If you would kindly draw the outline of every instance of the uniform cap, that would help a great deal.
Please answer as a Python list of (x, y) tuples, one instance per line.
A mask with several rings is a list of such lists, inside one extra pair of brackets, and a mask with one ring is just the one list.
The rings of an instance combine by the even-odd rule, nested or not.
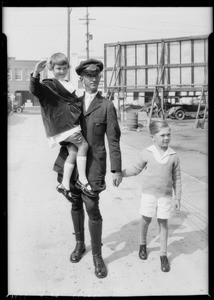
[(96, 75), (100, 73), (103, 69), (103, 65), (102, 61), (101, 61), (94, 59), (87, 59), (89, 60), (81, 61), (80, 64), (75, 69), (76, 73), (81, 76), (82, 75)]

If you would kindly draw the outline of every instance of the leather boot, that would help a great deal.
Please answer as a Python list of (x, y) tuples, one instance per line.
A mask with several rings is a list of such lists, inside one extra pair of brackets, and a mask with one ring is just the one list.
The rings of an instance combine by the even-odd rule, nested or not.
[(71, 254), (70, 256), (70, 260), (72, 263), (76, 263), (80, 261), (84, 252), (85, 252), (84, 225), (84, 211), (83, 209), (79, 211), (71, 211), (71, 213), (74, 229), (74, 233), (76, 237), (76, 246), (74, 250)]
[(95, 268), (95, 275), (99, 278), (105, 278), (107, 275), (107, 270), (104, 261), (102, 257), (101, 249), (102, 243), (101, 244), (102, 228), (102, 219), (97, 221), (94, 221), (89, 219), (89, 230), (91, 238), (92, 253), (93, 257), (93, 261)]

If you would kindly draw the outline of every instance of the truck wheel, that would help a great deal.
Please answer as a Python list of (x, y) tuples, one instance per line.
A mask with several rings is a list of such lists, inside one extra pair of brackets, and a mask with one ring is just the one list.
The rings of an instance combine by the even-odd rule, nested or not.
[(17, 107), (16, 111), (17, 113), (21, 113), (22, 112), (22, 108), (21, 107)]
[(182, 110), (180, 109), (176, 111), (175, 114), (174, 113), (176, 119), (179, 120), (183, 120), (185, 117), (185, 112)]

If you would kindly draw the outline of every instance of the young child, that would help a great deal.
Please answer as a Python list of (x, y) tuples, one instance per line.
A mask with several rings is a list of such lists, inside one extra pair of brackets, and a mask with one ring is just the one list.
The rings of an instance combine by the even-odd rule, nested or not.
[(171, 138), (171, 129), (166, 121), (152, 121), (149, 127), (150, 135), (153, 141), (153, 145), (145, 149), (141, 154), (138, 162), (133, 166), (122, 171), (123, 177), (127, 177), (137, 175), (143, 170), (142, 181), (142, 188), (140, 214), (142, 214), (140, 232), (140, 240), (139, 257), (144, 260), (147, 259), (147, 233), (149, 225), (153, 217), (156, 215), (159, 226), (160, 240), (160, 250), (161, 270), (164, 272), (168, 272), (170, 268), (169, 262), (167, 256), (168, 221), (171, 215), (172, 199), (172, 194), (174, 189), (175, 200), (174, 205), (176, 210), (180, 210), (181, 190), (181, 175), (179, 159), (176, 153), (169, 145)]
[[(59, 143), (66, 146), (69, 153), (64, 165), (64, 171), (62, 183), (57, 186), (57, 191), (61, 193), (69, 200), (71, 200), (70, 185), (70, 180), (76, 161), (79, 174), (79, 177), (76, 183), (76, 186), (89, 196), (94, 197), (95, 195), (88, 182), (86, 176), (86, 160), (88, 145), (81, 133), (81, 129), (79, 119), (81, 112), (81, 103), (75, 93), (74, 87), (71, 82), (65, 79), (70, 67), (67, 57), (61, 53), (55, 53), (50, 57), (49, 61), (43, 60), (36, 64), (34, 71), (31, 77), (30, 86), (30, 91), (40, 100), (42, 117), (48, 141), (50, 147), (54, 147)], [(50, 79), (45, 79), (40, 82), (40, 73), (46, 66), (51, 72), (52, 70), (54, 78)], [(79, 138), (75, 144), (70, 142), (70, 136), (78, 134)]]

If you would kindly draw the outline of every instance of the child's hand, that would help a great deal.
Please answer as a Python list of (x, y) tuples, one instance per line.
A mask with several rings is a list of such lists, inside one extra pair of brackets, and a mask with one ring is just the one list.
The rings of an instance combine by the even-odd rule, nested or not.
[(175, 210), (180, 211), (180, 205), (181, 207), (180, 200), (176, 199), (175, 199), (174, 205), (175, 209)]
[(44, 71), (44, 69), (46, 66), (47, 60), (44, 60), (40, 61), (40, 62), (36, 64), (34, 71), (40, 73), (43, 69)]

